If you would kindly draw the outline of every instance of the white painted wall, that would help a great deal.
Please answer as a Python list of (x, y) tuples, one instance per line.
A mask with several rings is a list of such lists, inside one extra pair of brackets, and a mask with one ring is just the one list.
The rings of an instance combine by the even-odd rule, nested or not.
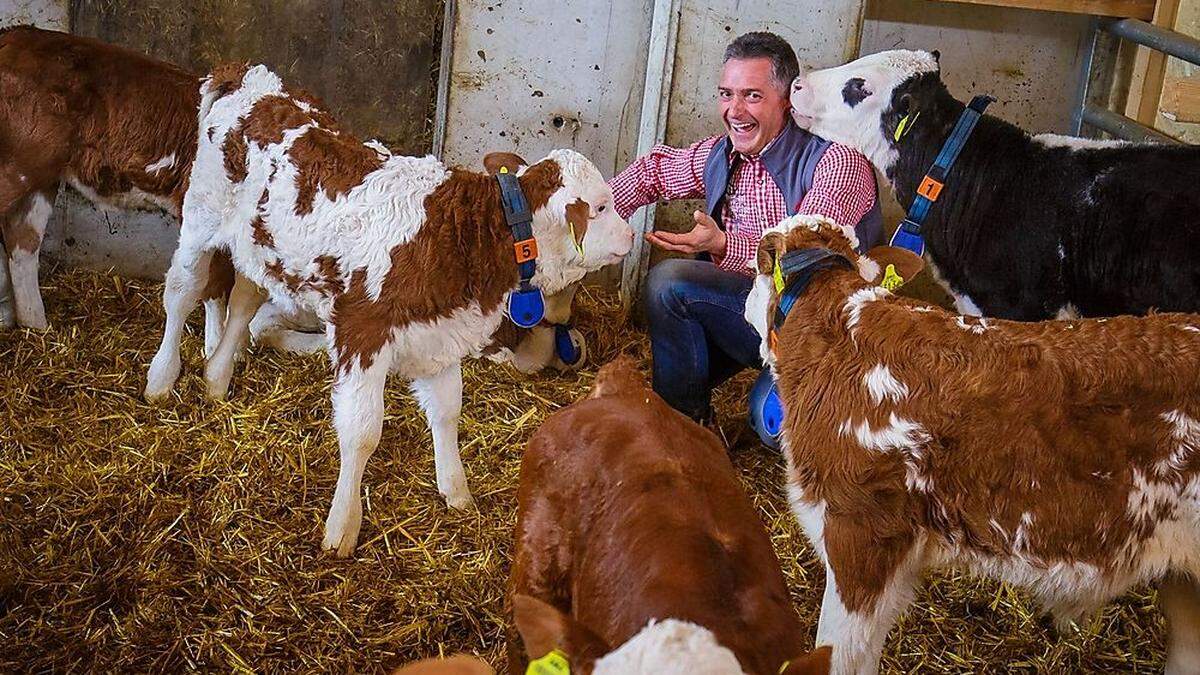
[(514, 1), (460, 0), (457, 10), (444, 153), (447, 162), (478, 168), (483, 155), (491, 151), (513, 151), (533, 163), (555, 148), (572, 147), (592, 159), (606, 176), (618, 169), (618, 151), (634, 146), (645, 68), (652, 0), (614, 0), (607, 2), (536, 0)]

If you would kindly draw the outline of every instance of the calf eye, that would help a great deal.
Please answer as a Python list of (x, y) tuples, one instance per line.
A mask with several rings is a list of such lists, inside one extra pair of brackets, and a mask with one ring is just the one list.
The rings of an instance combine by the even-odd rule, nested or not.
[(845, 83), (842, 93), (845, 104), (853, 108), (866, 98), (871, 95), (870, 91), (866, 89), (864, 78), (852, 78)]
[(606, 207), (605, 205), (601, 205), (597, 208), (597, 212), (600, 213), (604, 212), (604, 211)]

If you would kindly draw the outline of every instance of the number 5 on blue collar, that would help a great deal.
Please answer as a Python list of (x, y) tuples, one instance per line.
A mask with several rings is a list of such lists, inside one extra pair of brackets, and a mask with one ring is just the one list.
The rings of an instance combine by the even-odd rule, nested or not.
[(522, 328), (531, 328), (541, 322), (545, 314), (545, 305), (541, 290), (533, 286), (531, 281), (535, 274), (538, 251), (537, 243), (532, 230), (532, 216), (516, 175), (504, 172), (495, 175), (500, 187), (502, 206), (507, 223), (512, 232), (514, 241), (514, 255), (519, 274), (519, 287), (510, 294), (508, 302), (508, 314), (513, 323)]

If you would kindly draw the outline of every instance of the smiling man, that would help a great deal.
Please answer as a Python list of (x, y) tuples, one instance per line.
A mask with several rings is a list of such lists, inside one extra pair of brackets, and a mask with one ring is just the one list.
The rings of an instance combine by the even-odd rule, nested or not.
[(647, 241), (668, 251), (699, 255), (698, 259), (667, 259), (652, 268), (644, 290), (653, 358), (653, 388), (675, 408), (699, 421), (711, 418), (711, 389), (745, 367), (759, 367), (759, 336), (743, 319), (744, 304), (753, 282), (751, 266), (763, 231), (795, 213), (824, 215), (841, 224), (855, 224), (863, 248), (876, 244), (882, 229), (874, 172), (866, 159), (856, 151), (809, 134), (791, 122), (788, 93), (799, 68), (793, 49), (778, 35), (754, 31), (738, 37), (726, 49), (717, 93), (725, 134), (708, 138), (683, 149), (658, 145), (610, 181), (618, 214), (627, 219), (637, 208), (660, 200), (705, 199), (705, 209), (693, 212), (694, 227), (686, 233), (656, 232), (646, 234)]

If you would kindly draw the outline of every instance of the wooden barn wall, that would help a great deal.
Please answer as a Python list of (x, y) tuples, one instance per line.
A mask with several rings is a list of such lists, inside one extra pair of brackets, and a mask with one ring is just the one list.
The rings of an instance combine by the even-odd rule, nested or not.
[(442, 0), (71, 0), (69, 21), (73, 32), (124, 45), (201, 73), (223, 61), (263, 62), (287, 81), (316, 93), (357, 135), (376, 138), (404, 154), (421, 154), (430, 151), (442, 13)]
[[(439, 53), (444, 0), (72, 0), (67, 4), (70, 31), (132, 48), (201, 73), (222, 61), (248, 61), (267, 64), (288, 82), (315, 93), (357, 136), (378, 139), (402, 154), (425, 154), (431, 150)], [(64, 190), (49, 228), (46, 246), (49, 253), (66, 262), (113, 269), (132, 276), (157, 277), (164, 273), (179, 232), (176, 225), (159, 214), (98, 210), (70, 191)]]

